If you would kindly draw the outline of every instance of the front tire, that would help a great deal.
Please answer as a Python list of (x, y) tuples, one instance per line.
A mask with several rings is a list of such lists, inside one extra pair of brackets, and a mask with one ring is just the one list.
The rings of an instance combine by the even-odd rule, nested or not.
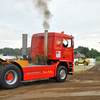
[(75, 63), (75, 64), (77, 67), (79, 63), (78, 62), (77, 60)]
[(18, 87), (19, 83), (20, 85), (21, 77), (21, 73), (19, 69), (16, 65), (10, 64), (5, 66), (4, 66), (1, 71), (0, 74), (0, 84), (4, 87), (2, 88), (9, 89), (10, 89)]
[(62, 66), (58, 66), (56, 79), (57, 82), (64, 82), (66, 80), (67, 76), (67, 71), (66, 67)]

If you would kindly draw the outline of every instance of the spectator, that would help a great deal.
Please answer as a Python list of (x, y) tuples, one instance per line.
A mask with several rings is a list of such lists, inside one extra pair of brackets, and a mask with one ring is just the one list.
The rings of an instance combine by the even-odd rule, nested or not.
[(16, 57), (14, 60), (19, 60), (20, 62), (20, 57), (19, 59), (17, 54)]

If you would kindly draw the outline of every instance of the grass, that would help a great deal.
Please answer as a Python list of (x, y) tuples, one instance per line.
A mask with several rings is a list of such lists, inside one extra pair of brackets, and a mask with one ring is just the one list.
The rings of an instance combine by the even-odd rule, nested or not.
[(100, 64), (100, 61), (96, 61), (95, 64), (96, 66), (99, 62)]
[(74, 66), (74, 71), (76, 72), (80, 71), (84, 71), (84, 70), (92, 68), (94, 65), (90, 65), (86, 66), (82, 65), (77, 65), (79, 66)]
[[(80, 71), (84, 71), (84, 70), (92, 68), (94, 65), (90, 65), (86, 66), (82, 65), (77, 65), (79, 66), (74, 66), (74, 71), (76, 72)], [(96, 65), (100, 63), (100, 61), (96, 61), (95, 64)]]

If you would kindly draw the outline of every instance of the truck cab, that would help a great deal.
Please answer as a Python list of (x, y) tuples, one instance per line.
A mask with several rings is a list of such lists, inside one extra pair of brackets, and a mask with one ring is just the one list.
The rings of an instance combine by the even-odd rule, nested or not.
[[(73, 65), (74, 59), (74, 44), (73, 37), (69, 35), (61, 33), (53, 32), (48, 32), (48, 35), (47, 39), (48, 37), (47, 46), (47, 65), (58, 64), (63, 63), (61, 64), (66, 64), (67, 67), (69, 72), (67, 73), (73, 73), (74, 71), (74, 67), (73, 69), (74, 63)], [(36, 33), (38, 34), (34, 34), (32, 37), (31, 48), (31, 52), (32, 62), (35, 64), (44, 64), (44, 56), (43, 58), (44, 54), (44, 33)]]

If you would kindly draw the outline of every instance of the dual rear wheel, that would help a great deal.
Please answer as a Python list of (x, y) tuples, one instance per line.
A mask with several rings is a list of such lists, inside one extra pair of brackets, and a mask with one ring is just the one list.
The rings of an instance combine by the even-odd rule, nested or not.
[(17, 86), (20, 84), (21, 78), (21, 73), (19, 69), (16, 65), (10, 64), (5, 66), (1, 69), (0, 74), (0, 83), (3, 88), (8, 89), (19, 87)]

